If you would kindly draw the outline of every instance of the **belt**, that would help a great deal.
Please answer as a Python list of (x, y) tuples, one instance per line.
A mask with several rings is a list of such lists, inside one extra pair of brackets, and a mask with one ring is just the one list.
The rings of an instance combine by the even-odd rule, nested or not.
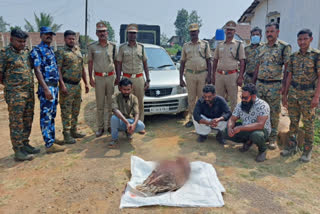
[(219, 74), (226, 75), (232, 74), (238, 72), (238, 70), (236, 69), (234, 70), (225, 71), (219, 70), (217, 71)]
[(315, 87), (315, 85), (313, 84), (300, 84), (296, 82), (292, 81), (291, 80), (291, 85), (296, 89), (301, 90), (305, 90), (312, 89), (312, 91)]
[(143, 73), (134, 74), (124, 73), (123, 74), (124, 77), (133, 78), (138, 78), (143, 76)]
[(58, 82), (46, 82), (46, 84), (47, 86), (56, 87), (58, 86)]
[(79, 81), (74, 81), (63, 78), (63, 81), (66, 83), (74, 85), (77, 85), (81, 82)]
[(96, 76), (100, 76), (101, 77), (106, 76), (110, 76), (115, 74), (115, 72), (113, 71), (106, 73), (94, 72)]
[(207, 72), (207, 70), (194, 71), (189, 69), (186, 69), (186, 71), (193, 74), (197, 74), (205, 72)]
[(247, 76), (252, 77), (253, 77), (254, 73), (246, 73)]
[(259, 79), (257, 80), (263, 83), (269, 84), (274, 83), (281, 83), (281, 80), (269, 80)]

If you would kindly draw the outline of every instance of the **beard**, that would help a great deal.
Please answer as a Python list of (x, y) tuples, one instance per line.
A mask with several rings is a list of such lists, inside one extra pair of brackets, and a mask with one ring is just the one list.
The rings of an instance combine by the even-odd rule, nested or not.
[(253, 100), (252, 99), (248, 102), (242, 101), (241, 104), (241, 108), (244, 112), (249, 113), (251, 108), (253, 104)]

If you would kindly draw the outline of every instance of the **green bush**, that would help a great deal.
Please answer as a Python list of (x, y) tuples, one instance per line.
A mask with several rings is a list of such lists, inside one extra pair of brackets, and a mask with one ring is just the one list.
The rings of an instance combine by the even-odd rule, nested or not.
[(175, 45), (169, 48), (166, 48), (166, 50), (169, 54), (169, 55), (173, 56), (171, 55), (176, 55), (176, 53), (180, 50), (181, 52), (182, 48), (182, 47), (177, 44), (175, 44)]
[(320, 145), (320, 109), (316, 109), (316, 117), (315, 122), (314, 137), (314, 142), (316, 145)]

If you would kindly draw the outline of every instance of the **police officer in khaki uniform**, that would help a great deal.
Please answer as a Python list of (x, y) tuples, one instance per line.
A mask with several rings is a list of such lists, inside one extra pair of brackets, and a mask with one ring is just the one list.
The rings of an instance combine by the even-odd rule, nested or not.
[[(104, 132), (104, 122), (105, 118), (104, 114), (105, 104), (107, 110), (106, 114), (108, 131), (111, 132), (110, 125), (110, 120), (112, 113), (112, 96), (114, 92), (114, 86), (116, 78), (115, 65), (115, 59), (117, 52), (116, 48), (116, 44), (111, 42), (107, 40), (108, 36), (107, 27), (104, 22), (98, 22), (96, 25), (96, 34), (100, 40), (89, 45), (88, 50), (88, 66), (90, 82), (90, 86), (95, 87), (96, 96), (97, 112), (97, 123), (98, 129), (96, 133), (96, 137), (100, 137)], [(94, 80), (93, 77), (93, 69), (94, 71)]]
[[(226, 98), (226, 91), (229, 98), (232, 112), (237, 103), (238, 86), (242, 86), (245, 63), (245, 57), (244, 46), (241, 41), (235, 40), (234, 37), (236, 27), (236, 23), (233, 21), (228, 21), (225, 26), (226, 37), (225, 41), (218, 44), (216, 48), (214, 53), (213, 70), (212, 74), (213, 76), (212, 81), (216, 88), (217, 95), (219, 95)], [(240, 64), (240, 72), (238, 75), (239, 62)]]
[[(136, 42), (138, 27), (136, 24), (129, 24), (127, 28), (127, 33), (128, 41), (122, 44), (119, 48), (119, 52), (117, 56), (117, 80), (119, 83), (121, 71), (123, 72), (122, 76), (131, 80), (133, 84), (133, 94), (138, 98), (139, 106), (139, 120), (144, 121), (144, 105), (143, 101), (145, 92), (145, 90), (149, 88), (150, 79), (149, 76), (149, 72), (147, 62), (147, 58), (143, 44)], [(145, 72), (146, 82), (144, 79), (143, 74), (143, 70)], [(139, 132), (140, 134), (144, 134), (145, 132), (144, 130)]]
[[(189, 30), (191, 41), (184, 44), (182, 51), (180, 71), (180, 86), (184, 87), (187, 86), (188, 94), (188, 100), (189, 120), (185, 126), (190, 127), (193, 125), (192, 118), (193, 111), (197, 100), (202, 97), (202, 91), (206, 83), (211, 84), (211, 56), (209, 44), (208, 42), (203, 40), (199, 40), (199, 24), (194, 23), (189, 26)], [(184, 82), (183, 77), (185, 69), (186, 71), (185, 75), (186, 83)]]

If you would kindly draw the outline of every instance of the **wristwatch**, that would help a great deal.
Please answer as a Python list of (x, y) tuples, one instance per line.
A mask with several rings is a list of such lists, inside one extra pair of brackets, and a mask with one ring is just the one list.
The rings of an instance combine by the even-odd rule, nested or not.
[(148, 82), (148, 83), (152, 81), (149, 79), (147, 79), (146, 82)]

